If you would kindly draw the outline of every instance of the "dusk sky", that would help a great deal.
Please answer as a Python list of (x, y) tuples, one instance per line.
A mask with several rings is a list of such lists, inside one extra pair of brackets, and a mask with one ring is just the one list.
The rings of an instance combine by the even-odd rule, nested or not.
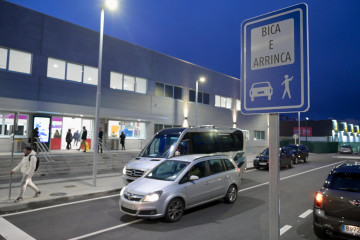
[[(285, 0), (189, 0), (119, 0), (120, 8), (114, 12), (105, 11), (105, 34), (202, 66), (240, 79), (240, 29), (243, 20), (300, 3), (299, 1)], [(309, 18), (310, 85), (310, 111), (301, 115), (303, 120), (307, 115), (310, 119), (327, 119), (331, 117), (337, 119), (353, 118), (360, 119), (360, 19), (360, 0), (314, 0), (304, 2), (308, 4)], [(102, 0), (9, 0), (14, 3), (99, 32), (100, 7)]]

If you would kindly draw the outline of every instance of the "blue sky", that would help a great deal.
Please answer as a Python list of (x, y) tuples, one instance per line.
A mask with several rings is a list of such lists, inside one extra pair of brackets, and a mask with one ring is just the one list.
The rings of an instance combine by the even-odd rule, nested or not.
[[(289, 0), (184, 0), (120, 0), (120, 9), (115, 12), (105, 12), (105, 34), (178, 58), (197, 64), (234, 77), (240, 78), (240, 24), (246, 19), (296, 4), (301, 2)], [(360, 20), (359, 16), (360, 8), (360, 0), (314, 0), (304, 2), (308, 4), (309, 10), (310, 87), (311, 108), (307, 113), (301, 114), (304, 119), (306, 115), (312, 119), (326, 119), (330, 117), (339, 119), (352, 118), (360, 119)], [(84, 27), (99, 31), (100, 6), (102, 0), (9, 0), (14, 3), (61, 19)]]

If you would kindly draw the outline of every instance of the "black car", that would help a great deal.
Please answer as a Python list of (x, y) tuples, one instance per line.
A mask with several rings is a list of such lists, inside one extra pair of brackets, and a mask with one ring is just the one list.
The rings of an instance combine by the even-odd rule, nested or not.
[(337, 166), (333, 169), (328, 176), (322, 188), (315, 195), (313, 214), (313, 228), (316, 235), (321, 239), (360, 239), (360, 163), (348, 163)]
[(306, 162), (308, 161), (309, 151), (306, 145), (300, 145), (290, 144), (285, 147), (287, 147), (291, 148), (295, 156), (294, 161), (295, 164), (297, 164), (299, 160), (304, 160), (302, 161)]
[[(291, 148), (286, 148), (286, 147), (280, 149), (280, 167), (285, 167), (287, 166), (291, 168), (293, 167), (294, 155), (292, 152)], [(256, 169), (264, 168), (268, 169), (269, 167), (269, 148), (265, 148), (253, 161), (253, 164)]]

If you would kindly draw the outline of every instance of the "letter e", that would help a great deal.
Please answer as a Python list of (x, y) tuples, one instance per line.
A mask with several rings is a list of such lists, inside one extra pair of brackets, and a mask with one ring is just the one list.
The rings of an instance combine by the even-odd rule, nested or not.
[(273, 41), (275, 40), (270, 40), (269, 43), (269, 49), (273, 49)]

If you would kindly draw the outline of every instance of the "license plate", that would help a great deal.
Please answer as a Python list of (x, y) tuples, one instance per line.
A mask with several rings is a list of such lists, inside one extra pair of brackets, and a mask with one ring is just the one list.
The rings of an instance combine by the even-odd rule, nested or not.
[(260, 162), (259, 165), (267, 165), (267, 163)]
[(122, 206), (131, 210), (136, 210), (135, 207), (135, 205), (124, 202), (123, 201)]
[(360, 236), (360, 227), (349, 225), (342, 225), (342, 232), (351, 234)]

